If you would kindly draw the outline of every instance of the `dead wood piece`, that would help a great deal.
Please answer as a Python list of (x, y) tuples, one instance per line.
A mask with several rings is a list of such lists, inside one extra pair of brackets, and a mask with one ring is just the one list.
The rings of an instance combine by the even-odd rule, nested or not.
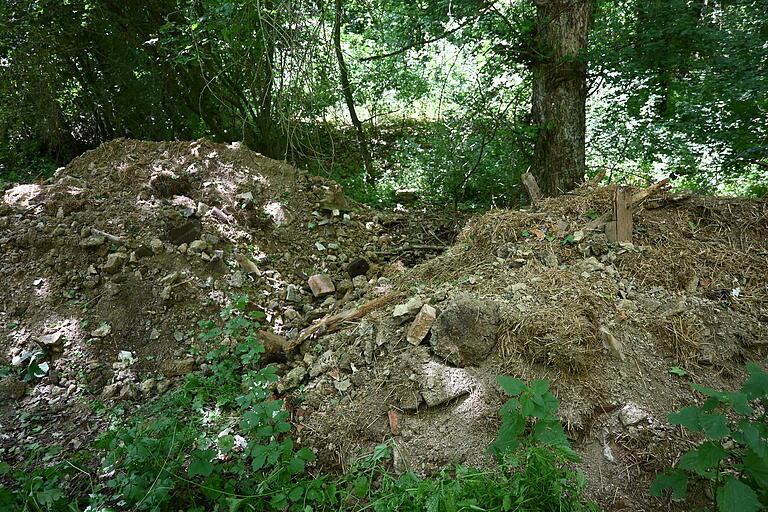
[(583, 230), (588, 231), (598, 231), (604, 228), (605, 225), (612, 220), (613, 214), (609, 212), (602, 215), (591, 221), (584, 226)]
[(591, 179), (585, 182), (584, 186), (594, 186), (600, 183), (605, 176), (606, 174), (606, 169), (603, 169), (595, 176)]
[(688, 190), (683, 192), (675, 194), (666, 195), (662, 197), (650, 199), (644, 206), (645, 209), (654, 209), (677, 204), (690, 199), (693, 195), (692, 191)]
[(658, 191), (662, 189), (667, 186), (669, 182), (669, 178), (665, 178), (643, 190), (633, 195), (631, 200), (630, 207), (638, 204)]
[(384, 255), (397, 254), (410, 251), (443, 251), (448, 249), (449, 247), (445, 246), (431, 245), (408, 245), (384, 251), (377, 251), (376, 254)]
[(533, 204), (535, 204), (541, 199), (542, 195), (539, 187), (534, 176), (529, 172), (527, 172), (521, 175), (521, 180), (527, 190)]
[(291, 351), (298, 347), (305, 341), (314, 335), (325, 334), (329, 334), (340, 329), (343, 323), (355, 320), (363, 317), (374, 311), (395, 301), (406, 294), (403, 292), (393, 292), (368, 302), (356, 308), (343, 311), (335, 315), (323, 317), (312, 325), (304, 330), (300, 336), (286, 347), (286, 352)]

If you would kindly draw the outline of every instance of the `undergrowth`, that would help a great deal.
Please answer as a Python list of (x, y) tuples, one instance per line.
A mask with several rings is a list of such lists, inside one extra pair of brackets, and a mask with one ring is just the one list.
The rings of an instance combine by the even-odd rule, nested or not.
[(57, 463), (59, 447), (27, 446), (29, 454), (21, 468), (0, 463), (0, 510), (108, 512), (118, 510), (161, 511), (169, 510), (200, 511), (393, 511), (581, 511), (598, 509), (583, 499), (584, 477), (567, 468), (567, 461), (576, 458), (553, 411), (559, 406), (546, 381), (534, 381), (529, 386), (516, 379), (500, 378), (500, 384), (512, 397), (501, 411), (502, 427), (498, 437), (489, 449), (499, 463), (494, 469), (485, 471), (458, 465), (427, 477), (410, 472), (397, 475), (391, 472), (392, 446), (383, 443), (344, 475), (318, 475), (312, 466), (316, 456), (310, 448), (297, 446), (290, 435), (292, 427), (282, 402), (271, 397), (270, 386), (278, 379), (274, 367), (259, 364), (263, 348), (256, 336), (262, 314), (252, 310), (248, 296), (242, 296), (221, 313), (221, 322), (201, 322), (200, 338), (212, 348), (207, 355), (211, 371), (190, 373), (182, 387), (166, 394), (131, 415), (115, 409), (112, 427), (89, 449)]

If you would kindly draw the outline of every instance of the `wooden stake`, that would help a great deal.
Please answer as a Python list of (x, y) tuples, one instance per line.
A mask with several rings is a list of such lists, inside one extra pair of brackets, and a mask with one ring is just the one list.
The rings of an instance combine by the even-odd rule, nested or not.
[(621, 186), (616, 188), (614, 199), (614, 216), (616, 223), (616, 241), (620, 242), (625, 241), (631, 241), (632, 231), (632, 205), (633, 201), (628, 187)]
[(521, 180), (527, 190), (533, 204), (535, 205), (541, 198), (541, 192), (539, 187), (534, 177), (531, 173), (527, 172), (521, 175)]

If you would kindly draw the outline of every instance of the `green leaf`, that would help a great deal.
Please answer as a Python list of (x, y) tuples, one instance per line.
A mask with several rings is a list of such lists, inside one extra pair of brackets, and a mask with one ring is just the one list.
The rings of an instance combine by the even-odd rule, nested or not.
[(199, 475), (207, 478), (213, 471), (214, 466), (211, 460), (217, 453), (213, 450), (195, 450), (192, 454), (192, 460), (189, 467), (188, 473), (190, 477), (193, 477)]
[(519, 436), (524, 432), (526, 423), (524, 416), (516, 412), (511, 412), (503, 417), (503, 421), (496, 439), (489, 447), (488, 451), (495, 454), (500, 455), (506, 452), (514, 451), (519, 445)]
[(742, 459), (743, 465), (743, 471), (753, 478), (762, 489), (768, 489), (768, 461), (760, 456), (750, 449), (746, 449)]
[(684, 497), (687, 491), (688, 482), (688, 478), (685, 472), (677, 468), (670, 473), (664, 473), (657, 476), (651, 486), (650, 493), (653, 496), (660, 497), (665, 489), (672, 489), (672, 499), (680, 499)]
[(497, 380), (505, 392), (512, 396), (518, 396), (525, 390), (526, 386), (522, 380), (506, 376), (497, 376)]
[(551, 446), (561, 446), (568, 447), (569, 443), (562, 426), (559, 421), (555, 419), (556, 420), (546, 420), (538, 421), (534, 429), (533, 435), (535, 440), (540, 443)]
[(754, 410), (748, 403), (749, 399), (745, 393), (737, 392), (729, 392), (728, 395), (730, 399), (733, 410), (737, 413), (744, 416), (750, 416), (754, 414)]
[(687, 371), (680, 368), (676, 366), (672, 366), (668, 370), (670, 374), (674, 374), (682, 377), (687, 375), (688, 373)]
[(762, 370), (756, 363), (750, 362), (746, 365), (750, 373), (750, 376), (744, 384), (741, 391), (746, 394), (749, 399), (759, 398), (768, 394), (768, 373), (762, 371)]
[(10, 470), (10, 466), (8, 463), (0, 461), (0, 476), (7, 474)]
[(730, 476), (728, 476), (724, 485), (717, 489), (716, 499), (718, 507), (721, 512), (756, 512), (763, 509), (763, 508), (754, 490), (742, 482)]
[(251, 449), (252, 464), (251, 464), (253, 471), (259, 471), (264, 465), (267, 459), (268, 451), (266, 446), (256, 446)]
[(550, 382), (547, 380), (540, 379), (531, 381), (530, 386), (532, 392), (538, 394), (543, 394), (549, 392)]
[(296, 456), (305, 461), (312, 461), (316, 459), (316, 455), (310, 448), (306, 447), (302, 447), (296, 454)]
[(699, 423), (699, 419), (702, 414), (699, 408), (692, 406), (686, 406), (676, 413), (671, 413), (668, 415), (668, 419), (671, 424), (681, 425), (692, 431), (700, 431), (701, 427)]
[(719, 413), (702, 413), (699, 418), (699, 424), (709, 438), (713, 440), (718, 440), (729, 436), (732, 433), (728, 427), (727, 418), (723, 415)]
[(370, 488), (370, 481), (365, 475), (361, 475), (356, 478), (353, 484), (354, 489), (355, 493), (358, 497), (362, 498), (366, 496)]
[(287, 470), (291, 475), (295, 475), (299, 474), (303, 472), (305, 468), (305, 461), (300, 458), (293, 458), (286, 466)]
[(684, 454), (680, 460), (678, 468), (692, 471), (702, 476), (706, 476), (709, 471), (718, 467), (723, 458), (725, 458), (727, 454), (720, 444), (709, 441), (704, 443), (695, 450), (692, 450)]

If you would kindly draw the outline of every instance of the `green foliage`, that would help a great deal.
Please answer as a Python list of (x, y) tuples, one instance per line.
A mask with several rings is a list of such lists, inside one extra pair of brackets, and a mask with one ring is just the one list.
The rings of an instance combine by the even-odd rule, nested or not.
[[(718, 391), (695, 384), (691, 386), (709, 398), (699, 407), (689, 406), (669, 415), (670, 423), (684, 426), (691, 431), (703, 433), (707, 439), (699, 447), (684, 454), (674, 469), (658, 476), (651, 487), (651, 495), (660, 496), (665, 489), (671, 489), (673, 498), (680, 499), (686, 494), (690, 477), (702, 479), (714, 487), (718, 510), (731, 512), (763, 510), (768, 503), (768, 419), (764, 412), (768, 402), (768, 375), (756, 363), (749, 363), (747, 367), (750, 374), (740, 391), (732, 392)], [(760, 413), (753, 406), (754, 400), (760, 404)]]

